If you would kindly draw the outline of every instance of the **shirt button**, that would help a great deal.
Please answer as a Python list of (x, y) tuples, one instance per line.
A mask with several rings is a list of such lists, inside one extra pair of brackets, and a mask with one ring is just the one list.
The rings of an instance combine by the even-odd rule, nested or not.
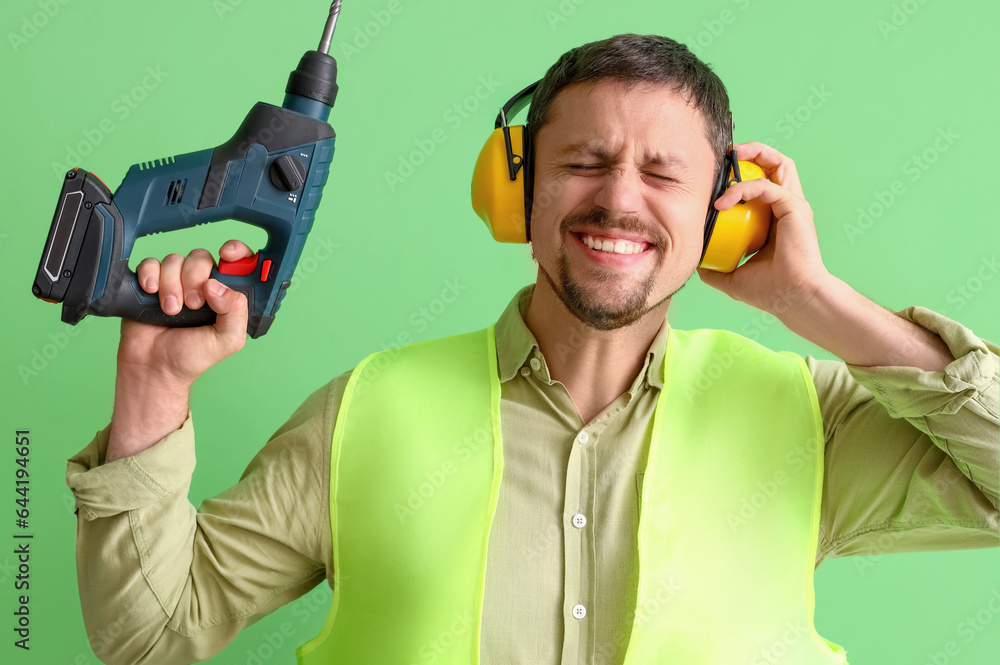
[(587, 521), (586, 517), (582, 514), (577, 514), (573, 516), (572, 521), (573, 525), (578, 528), (582, 528), (586, 525)]
[(520, 370), (520, 374), (525, 377), (529, 376), (532, 372), (526, 367), (522, 367)]
[(541, 361), (536, 357), (531, 358), (529, 363), (532, 369), (536, 371), (541, 370)]
[(589, 435), (586, 430), (582, 430), (577, 437), (577, 442), (581, 444), (586, 444), (589, 440)]
[(586, 615), (586, 608), (580, 604), (576, 604), (572, 609), (572, 613), (575, 618), (579, 619), (583, 619)]

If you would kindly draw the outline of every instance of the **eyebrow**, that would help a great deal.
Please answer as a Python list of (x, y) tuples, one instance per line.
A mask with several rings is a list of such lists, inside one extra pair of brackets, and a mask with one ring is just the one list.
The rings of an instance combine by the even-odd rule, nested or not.
[[(609, 150), (591, 142), (579, 142), (565, 146), (556, 152), (557, 158), (580, 154), (592, 156), (603, 161), (612, 161), (614, 157)], [(688, 169), (687, 163), (677, 153), (663, 153), (655, 152), (643, 154), (642, 163), (660, 166)]]

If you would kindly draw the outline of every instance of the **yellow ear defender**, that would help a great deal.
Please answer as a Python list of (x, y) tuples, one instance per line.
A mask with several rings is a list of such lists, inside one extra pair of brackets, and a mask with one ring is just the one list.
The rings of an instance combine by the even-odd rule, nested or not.
[[(472, 207), (498, 242), (529, 243), (533, 180), (532, 134), (529, 127), (522, 125), (509, 126), (507, 119), (526, 106), (539, 82), (535, 82), (521, 90), (504, 105), (497, 116), (494, 129), (481, 150), (474, 169), (471, 187)], [(766, 177), (760, 166), (752, 162), (738, 160), (731, 141), (714, 188), (706, 218), (702, 256), (698, 266), (721, 272), (733, 272), (743, 258), (757, 252), (766, 242), (771, 220), (771, 206), (758, 200), (742, 201), (728, 210), (719, 213), (712, 204), (733, 184), (742, 180)]]
[(530, 241), (530, 216), (533, 184), (531, 132), (523, 125), (508, 126), (507, 117), (512, 116), (526, 106), (539, 82), (535, 82), (526, 87), (511, 98), (501, 109), (497, 117), (494, 129), (481, 151), (474, 168), (471, 191), (473, 209), (482, 218), (496, 241), (525, 243)]
[(763, 170), (757, 163), (738, 160), (731, 140), (713, 193), (706, 220), (702, 254), (699, 267), (726, 273), (733, 272), (743, 258), (757, 252), (766, 242), (771, 221), (771, 206), (759, 200), (741, 201), (724, 211), (718, 211), (713, 204), (730, 186), (745, 179), (767, 178)]

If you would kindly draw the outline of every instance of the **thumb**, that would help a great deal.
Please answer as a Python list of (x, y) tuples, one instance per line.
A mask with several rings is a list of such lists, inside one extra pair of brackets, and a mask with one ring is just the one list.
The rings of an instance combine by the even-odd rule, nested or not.
[(242, 293), (229, 288), (224, 284), (213, 278), (206, 281), (204, 289), (207, 305), (218, 314), (214, 326), (219, 336), (231, 339), (234, 343), (238, 340), (238, 348), (242, 347), (245, 337), (248, 315), (248, 304), (246, 296)]
[(732, 274), (723, 273), (705, 268), (698, 267), (697, 271), (702, 281), (708, 285), (724, 292), (728, 293), (732, 278)]

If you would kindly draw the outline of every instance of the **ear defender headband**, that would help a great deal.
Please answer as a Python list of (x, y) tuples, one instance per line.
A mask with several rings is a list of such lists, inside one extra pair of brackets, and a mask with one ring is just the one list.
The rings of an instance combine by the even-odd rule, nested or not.
[[(508, 125), (508, 119), (526, 106), (540, 81), (536, 81), (515, 94), (501, 109), (496, 119), (495, 128), (481, 150), (474, 169), (471, 190), (472, 206), (497, 241), (523, 243), (530, 242), (530, 224), (533, 188), (533, 149), (531, 128), (524, 125)], [(758, 200), (742, 201), (725, 211), (717, 211), (713, 204), (732, 185), (742, 180), (766, 177), (760, 166), (752, 162), (738, 160), (730, 133), (730, 147), (725, 154), (714, 187), (705, 221), (703, 249), (699, 267), (727, 273), (735, 270), (741, 260), (759, 250), (766, 241), (771, 220), (770, 206)]]

